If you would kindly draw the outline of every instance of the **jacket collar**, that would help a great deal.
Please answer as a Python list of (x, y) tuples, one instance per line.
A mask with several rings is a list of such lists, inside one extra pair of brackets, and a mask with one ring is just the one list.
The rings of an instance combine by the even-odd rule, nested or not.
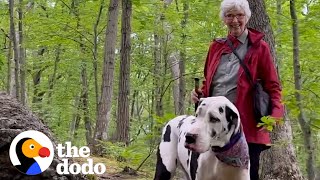
[(249, 39), (251, 43), (251, 44), (255, 44), (261, 40), (263, 39), (264, 35), (264, 33), (263, 33), (251, 28), (248, 28), (249, 34), (248, 32)]
[[(248, 38), (251, 44), (253, 44), (257, 43), (261, 40), (263, 39), (264, 35), (264, 33), (263, 33), (251, 28), (247, 28), (248, 30)], [(223, 44), (226, 42), (227, 38), (218, 38), (214, 40), (217, 42)]]

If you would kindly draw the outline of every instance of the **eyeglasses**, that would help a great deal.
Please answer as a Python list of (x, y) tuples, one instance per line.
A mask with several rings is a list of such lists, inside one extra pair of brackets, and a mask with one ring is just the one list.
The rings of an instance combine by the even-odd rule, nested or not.
[(225, 16), (226, 20), (233, 20), (235, 16), (237, 19), (237, 20), (241, 20), (244, 19), (245, 15), (243, 14), (235, 14), (237, 15), (231, 14), (226, 14)]

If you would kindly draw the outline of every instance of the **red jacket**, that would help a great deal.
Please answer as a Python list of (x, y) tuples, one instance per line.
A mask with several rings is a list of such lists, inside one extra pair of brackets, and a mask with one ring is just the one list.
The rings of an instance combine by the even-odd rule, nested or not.
[[(261, 79), (263, 82), (264, 90), (270, 95), (272, 103), (272, 111), (271, 116), (281, 118), (283, 117), (283, 106), (281, 103), (281, 89), (276, 70), (272, 58), (268, 44), (263, 40), (264, 34), (252, 29), (248, 29), (248, 36), (251, 46), (245, 56), (244, 61), (250, 71), (251, 75), (254, 79)], [(237, 94), (235, 104), (239, 111), (242, 124), (246, 139), (249, 143), (266, 144), (270, 144), (270, 139), (269, 134), (266, 130), (256, 127), (256, 122), (254, 118), (253, 105), (253, 89), (242, 67), (240, 65), (238, 73)], [(204, 71), (204, 78), (202, 90), (204, 97), (209, 96), (210, 86), (213, 77), (216, 71), (223, 52), (224, 53), (231, 53), (231, 50), (227, 44), (225, 39), (217, 39), (212, 42), (210, 46), (206, 60)]]

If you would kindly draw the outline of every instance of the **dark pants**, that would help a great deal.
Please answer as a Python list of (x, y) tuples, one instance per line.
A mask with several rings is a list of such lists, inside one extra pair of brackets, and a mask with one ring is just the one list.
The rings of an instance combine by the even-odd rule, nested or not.
[(263, 150), (268, 149), (268, 146), (262, 145), (263, 144), (248, 143), (249, 148), (250, 164), (250, 179), (253, 180), (259, 180), (259, 169), (260, 155)]

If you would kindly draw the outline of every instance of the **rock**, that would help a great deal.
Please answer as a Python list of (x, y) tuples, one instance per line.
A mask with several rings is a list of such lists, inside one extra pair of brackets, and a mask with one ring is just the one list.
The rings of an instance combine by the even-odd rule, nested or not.
[(56, 167), (58, 163), (62, 162), (58, 157), (55, 148), (55, 154), (54, 159), (49, 168), (42, 173), (38, 175), (32, 176), (28, 176), (21, 173), (13, 166), (10, 160), (9, 155), (9, 151), (10, 145), (13, 139), (20, 133), (24, 131), (30, 130), (34, 130), (39, 131), (47, 135), (52, 142), (54, 147), (56, 147), (56, 141), (52, 133), (48, 127), (36, 116), (28, 109), (22, 105), (13, 98), (9, 96), (4, 92), (0, 92), (0, 179), (17, 180), (15, 179), (32, 180), (42, 180), (46, 179), (61, 180), (81, 180), (88, 179), (83, 175), (59, 175), (56, 171)]

